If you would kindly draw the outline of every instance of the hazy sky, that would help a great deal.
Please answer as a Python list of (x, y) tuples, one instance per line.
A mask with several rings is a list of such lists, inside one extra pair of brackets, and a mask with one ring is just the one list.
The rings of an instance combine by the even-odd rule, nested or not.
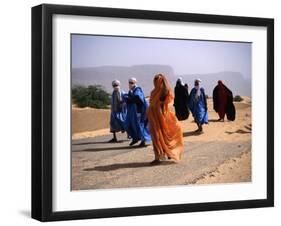
[(176, 75), (183, 74), (193, 74), (214, 73), (224, 71), (241, 72), (245, 78), (251, 78), (251, 43), (224, 42), (206, 41), (182, 40), (160, 39), (141, 38), (121, 37), (82, 35), (72, 35), (72, 68), (87, 67), (92, 67), (109, 65), (120, 66), (129, 66), (141, 64), (161, 64), (172, 66)]

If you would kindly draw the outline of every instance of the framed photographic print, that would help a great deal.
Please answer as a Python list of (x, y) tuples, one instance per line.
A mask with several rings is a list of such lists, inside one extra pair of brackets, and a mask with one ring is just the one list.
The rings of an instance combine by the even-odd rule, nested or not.
[(32, 8), (32, 217), (41, 221), (47, 221), (127, 216), (265, 207), (274, 206), (274, 19), (260, 18), (109, 8), (56, 5), (43, 4)]

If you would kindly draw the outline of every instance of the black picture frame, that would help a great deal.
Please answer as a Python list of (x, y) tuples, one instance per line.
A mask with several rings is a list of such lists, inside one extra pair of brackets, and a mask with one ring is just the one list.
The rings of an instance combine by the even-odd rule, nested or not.
[[(265, 207), (270, 207), (274, 206), (274, 20), (267, 18), (261, 18), (230, 16), (198, 14), (126, 9), (90, 7), (58, 5), (43, 4), (32, 8), (32, 218), (42, 221), (49, 221), (82, 219), (116, 217), (158, 214), (219, 210)], [(168, 205), (136, 207), (83, 210), (77, 210), (58, 212), (52, 211), (52, 187), (53, 183), (52, 178), (52, 113), (53, 107), (52, 96), (52, 17), (56, 14), (106, 17), (119, 18), (125, 18), (172, 21), (234, 25), (261, 26), (267, 28), (267, 140), (267, 198), (265, 199), (218, 202), (187, 204), (172, 204)]]

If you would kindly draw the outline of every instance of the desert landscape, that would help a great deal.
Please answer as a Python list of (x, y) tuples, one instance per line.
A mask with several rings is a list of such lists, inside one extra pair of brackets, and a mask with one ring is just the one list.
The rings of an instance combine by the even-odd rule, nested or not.
[(198, 128), (194, 122), (191, 114), (187, 120), (180, 122), (182, 126), (185, 147), (183, 159), (177, 163), (168, 160), (158, 165), (149, 165), (154, 158), (153, 150), (151, 145), (144, 148), (130, 147), (126, 134), (118, 134), (119, 143), (107, 143), (112, 137), (109, 131), (109, 126), (110, 110), (106, 109), (80, 108), (72, 106), (72, 190), (141, 187), (198, 184), (227, 183), (251, 182), (251, 98), (243, 96), (243, 101), (234, 103), (236, 108), (236, 121), (217, 122), (218, 117), (217, 113), (213, 111), (213, 104), (211, 99), (208, 99), (209, 125), (204, 125), (204, 134), (199, 134), (194, 131)]

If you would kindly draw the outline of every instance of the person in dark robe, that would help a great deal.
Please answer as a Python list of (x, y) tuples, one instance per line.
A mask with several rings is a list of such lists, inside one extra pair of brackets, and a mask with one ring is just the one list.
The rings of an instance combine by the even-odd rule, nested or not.
[(224, 121), (225, 115), (226, 115), (228, 120), (233, 121), (235, 120), (236, 111), (233, 102), (233, 96), (232, 91), (225, 86), (221, 80), (219, 80), (218, 83), (218, 85), (214, 88), (213, 93), (213, 106), (214, 110), (218, 113), (219, 117), (218, 121)]
[(191, 112), (198, 127), (197, 133), (198, 132), (203, 132), (203, 124), (208, 124), (208, 111), (206, 97), (204, 89), (200, 86), (201, 81), (200, 79), (196, 79), (194, 83), (194, 88), (191, 90), (189, 98), (189, 108)]
[(182, 81), (182, 78), (179, 78), (174, 89), (174, 96), (175, 94), (174, 100), (174, 104), (173, 104), (175, 108), (176, 116), (179, 121), (185, 120), (189, 117), (188, 100), (189, 96), (188, 91), (188, 87), (187, 89)]
[(124, 96), (127, 106), (127, 116), (125, 122), (126, 130), (130, 138), (132, 138), (132, 143), (131, 141), (130, 146), (134, 145), (140, 141), (139, 147), (143, 147), (147, 145), (147, 142), (151, 142), (151, 138), (150, 133), (148, 127), (148, 121), (146, 115), (146, 111), (148, 107), (148, 103), (145, 98), (145, 96), (141, 88), (142, 87), (137, 86), (137, 82), (136, 78), (130, 78), (129, 81), (129, 90), (128, 94)]
[(188, 84), (186, 82), (184, 85), (184, 86), (186, 89), (188, 93)]
[(117, 132), (125, 132), (125, 121), (127, 112), (126, 105), (124, 98), (125, 92), (120, 89), (120, 81), (116, 80), (115, 79), (112, 83), (113, 90), (111, 100), (111, 106), (110, 125), (110, 131), (113, 135), (113, 138), (108, 142), (118, 142), (116, 135)]

